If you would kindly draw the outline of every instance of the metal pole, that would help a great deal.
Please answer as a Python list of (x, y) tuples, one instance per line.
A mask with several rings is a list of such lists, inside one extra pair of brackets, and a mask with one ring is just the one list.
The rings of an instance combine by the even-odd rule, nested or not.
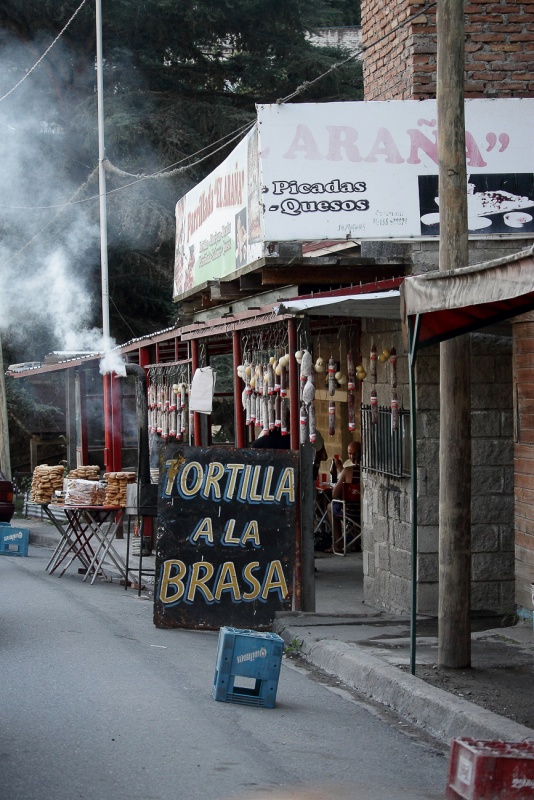
[(101, 259), (102, 312), (102, 326), (104, 345), (104, 351), (107, 352), (110, 348), (109, 303), (108, 270), (107, 221), (105, 159), (104, 126), (103, 77), (102, 52), (102, 21), (101, 0), (96, 0), (96, 38), (97, 94), (98, 128), (99, 170), (100, 231)]
[(11, 480), (11, 463), (10, 458), (9, 435), (7, 408), (7, 401), (6, 397), (2, 347), (1, 337), (0, 339), (0, 468), (6, 480)]
[(417, 586), (418, 527), (417, 488), (417, 431), (415, 365), (420, 317), (416, 316), (415, 327), (412, 319), (408, 319), (408, 344), (410, 416), (411, 456), (411, 599), (410, 622), (410, 668), (411, 674), (415, 675), (416, 661)]

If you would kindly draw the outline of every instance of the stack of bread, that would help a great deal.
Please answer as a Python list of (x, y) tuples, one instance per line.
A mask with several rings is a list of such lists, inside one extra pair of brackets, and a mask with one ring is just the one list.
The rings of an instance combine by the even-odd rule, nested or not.
[(100, 476), (100, 467), (97, 465), (88, 465), (84, 466), (81, 466), (74, 469), (69, 472), (67, 477), (70, 479), (80, 479), (92, 481), (97, 481)]
[(136, 475), (132, 472), (109, 472), (104, 475), (107, 482), (107, 487), (104, 504), (107, 506), (115, 506), (126, 507), (126, 499), (127, 485), (136, 481)]
[(61, 491), (63, 487), (64, 469), (62, 465), (56, 466), (40, 465), (35, 468), (32, 478), (31, 493), (31, 501), (40, 504), (47, 504), (51, 502), (55, 491)]

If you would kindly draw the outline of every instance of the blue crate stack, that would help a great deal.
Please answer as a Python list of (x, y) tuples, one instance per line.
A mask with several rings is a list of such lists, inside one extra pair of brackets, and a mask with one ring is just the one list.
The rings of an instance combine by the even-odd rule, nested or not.
[[(276, 634), (237, 629), (232, 627), (220, 627), (215, 673), (212, 694), (215, 700), (223, 702), (231, 702), (274, 709), (283, 652), (283, 639)], [(249, 682), (254, 681), (254, 685), (239, 685), (241, 677)]]
[(29, 529), (11, 526), (9, 523), (0, 523), (0, 555), (17, 556), (28, 556), (29, 538), (30, 533)]

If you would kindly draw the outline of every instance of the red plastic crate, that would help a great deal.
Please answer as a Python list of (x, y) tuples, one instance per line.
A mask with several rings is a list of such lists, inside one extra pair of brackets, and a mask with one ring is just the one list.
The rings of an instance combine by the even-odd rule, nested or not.
[(467, 738), (459, 738), (452, 741), (446, 797), (450, 800), (529, 800), (534, 799), (534, 740), (521, 742), (483, 741)]

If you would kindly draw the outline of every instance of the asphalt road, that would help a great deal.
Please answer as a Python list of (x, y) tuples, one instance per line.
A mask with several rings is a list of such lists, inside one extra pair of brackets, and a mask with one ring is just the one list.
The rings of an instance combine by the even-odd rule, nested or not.
[(218, 633), (155, 629), (152, 620), (152, 602), (113, 583), (85, 584), (75, 570), (60, 578), (44, 571), (50, 550), (30, 546), (29, 558), (0, 557), (0, 795), (7, 800), (140, 800), (262, 798), (318, 797), (370, 800), (413, 800), (444, 797), (449, 755), (395, 717), (378, 710), (286, 659), (282, 665), (275, 710), (216, 702), (211, 697)]

